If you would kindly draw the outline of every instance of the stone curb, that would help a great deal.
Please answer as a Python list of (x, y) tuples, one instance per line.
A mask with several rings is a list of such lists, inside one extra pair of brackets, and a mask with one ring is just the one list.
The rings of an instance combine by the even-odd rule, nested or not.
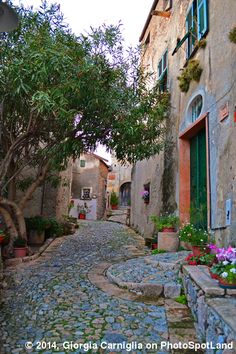
[(38, 252), (36, 254), (29, 256), (28, 256), (21, 258), (16, 258), (8, 259), (4, 261), (4, 265), (8, 267), (14, 266), (25, 263), (35, 260), (40, 257), (43, 252), (47, 249), (56, 238), (50, 238), (45, 241), (44, 245), (40, 247)]
[[(120, 279), (120, 278), (113, 275), (111, 273), (109, 270), (110, 266), (106, 271), (106, 276), (109, 281), (117, 285), (119, 288), (126, 289), (139, 295), (144, 295), (142, 296), (153, 298), (157, 298), (163, 295), (167, 298), (174, 298), (180, 295), (181, 290), (181, 286), (179, 284), (173, 285), (171, 281), (165, 284), (151, 283), (146, 283), (142, 282), (138, 283), (130, 282), (125, 282)], [(175, 288), (175, 292), (174, 290), (173, 288)]]

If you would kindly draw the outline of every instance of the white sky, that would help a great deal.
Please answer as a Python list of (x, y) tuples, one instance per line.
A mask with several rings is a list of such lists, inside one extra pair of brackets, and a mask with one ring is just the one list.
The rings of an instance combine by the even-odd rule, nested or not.
[[(97, 27), (103, 23), (110, 24), (118, 24), (120, 20), (123, 25), (123, 36), (128, 47), (129, 45), (136, 46), (139, 42), (139, 38), (153, 2), (153, 0), (77, 0), (48, 0), (49, 3), (57, 3), (61, 5), (61, 11), (65, 16), (65, 20), (71, 27), (74, 33), (79, 34), (90, 30), (90, 26)], [(22, 2), (25, 6), (32, 5), (38, 8), (41, 2), (40, 0), (14, 0), (13, 3), (17, 5)], [(97, 153), (102, 156), (110, 159), (104, 149), (99, 148)]]

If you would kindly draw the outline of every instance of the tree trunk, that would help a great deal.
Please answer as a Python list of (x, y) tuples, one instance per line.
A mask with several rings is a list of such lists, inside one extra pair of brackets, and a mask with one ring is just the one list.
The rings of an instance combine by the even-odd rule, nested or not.
[(3, 217), (5, 221), (6, 225), (10, 235), (10, 239), (9, 244), (5, 247), (4, 248), (4, 255), (9, 256), (12, 254), (13, 247), (13, 243), (16, 238), (17, 238), (18, 234), (16, 227), (15, 228), (14, 222), (8, 210), (7, 211), (4, 207), (0, 206), (0, 213)]
[(45, 179), (48, 171), (49, 166), (49, 162), (47, 162), (46, 165), (43, 166), (41, 172), (38, 176), (36, 180), (32, 183), (26, 191), (25, 194), (21, 200), (18, 205), (21, 210), (23, 210), (25, 207), (27, 203), (35, 191), (42, 183)]
[(18, 228), (18, 235), (23, 238), (27, 240), (26, 229), (25, 221), (24, 218), (22, 210), (19, 207), (15, 202), (2, 198), (1, 200), (0, 198), (0, 206), (5, 207), (10, 207), (13, 209), (17, 224)]

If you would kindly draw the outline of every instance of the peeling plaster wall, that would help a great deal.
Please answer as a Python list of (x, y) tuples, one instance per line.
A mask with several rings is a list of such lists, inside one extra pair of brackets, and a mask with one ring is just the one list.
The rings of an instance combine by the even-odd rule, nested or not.
[[(134, 167), (132, 177), (132, 224), (146, 237), (151, 234), (151, 227), (148, 216), (161, 210), (178, 210), (179, 194), (179, 134), (191, 125), (188, 112), (188, 107), (192, 99), (200, 92), (203, 96), (203, 105), (202, 114), (209, 112), (210, 197), (211, 203), (211, 227), (219, 245), (226, 245), (231, 242), (236, 243), (236, 156), (235, 152), (236, 132), (236, 125), (233, 119), (236, 102), (236, 45), (230, 42), (228, 38), (228, 32), (235, 26), (236, 0), (225, 0), (223, 7), (221, 0), (209, 0), (209, 32), (206, 37), (207, 44), (205, 49), (199, 48), (192, 59), (198, 59), (203, 70), (199, 83), (192, 81), (188, 93), (182, 93), (179, 88), (179, 83), (177, 79), (186, 62), (185, 49), (185, 43), (175, 55), (171, 55), (176, 45), (177, 38), (182, 38), (185, 34), (185, 22), (187, 11), (193, 0), (174, 0), (170, 19), (166, 19), (159, 16), (153, 16), (150, 22), (143, 39), (144, 44), (150, 32), (150, 41), (143, 55), (143, 64), (148, 70), (157, 72), (158, 63), (166, 48), (168, 49), (168, 84), (171, 95), (171, 113), (168, 119), (169, 133), (172, 138), (173, 143), (171, 156), (166, 150), (158, 157), (137, 163)], [(140, 196), (140, 190), (147, 179), (151, 179), (151, 190), (158, 190), (154, 198), (151, 197), (150, 205), (146, 209)], [(227, 199), (232, 199), (232, 225), (226, 228), (225, 203)], [(229, 106), (229, 116), (223, 122), (219, 121), (220, 108), (227, 102)], [(157, 4), (156, 10), (161, 10), (163, 5), (161, 0)]]

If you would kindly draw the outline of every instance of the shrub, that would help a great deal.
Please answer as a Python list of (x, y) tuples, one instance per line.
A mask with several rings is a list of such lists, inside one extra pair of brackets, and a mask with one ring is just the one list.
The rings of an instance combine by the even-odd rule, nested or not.
[(46, 218), (42, 216), (34, 216), (36, 217), (26, 218), (25, 217), (26, 226), (27, 230), (35, 230), (39, 232), (41, 232), (45, 230), (48, 226), (48, 222), (47, 218)]
[(118, 205), (119, 201), (117, 194), (113, 191), (112, 190), (110, 197), (110, 204), (116, 206)]
[(47, 226), (46, 233), (46, 238), (57, 237), (59, 237), (63, 235), (63, 225), (54, 218), (46, 218), (48, 227)]
[(13, 247), (18, 248), (22, 248), (26, 246), (26, 240), (20, 237), (18, 237), (14, 240), (13, 244)]

